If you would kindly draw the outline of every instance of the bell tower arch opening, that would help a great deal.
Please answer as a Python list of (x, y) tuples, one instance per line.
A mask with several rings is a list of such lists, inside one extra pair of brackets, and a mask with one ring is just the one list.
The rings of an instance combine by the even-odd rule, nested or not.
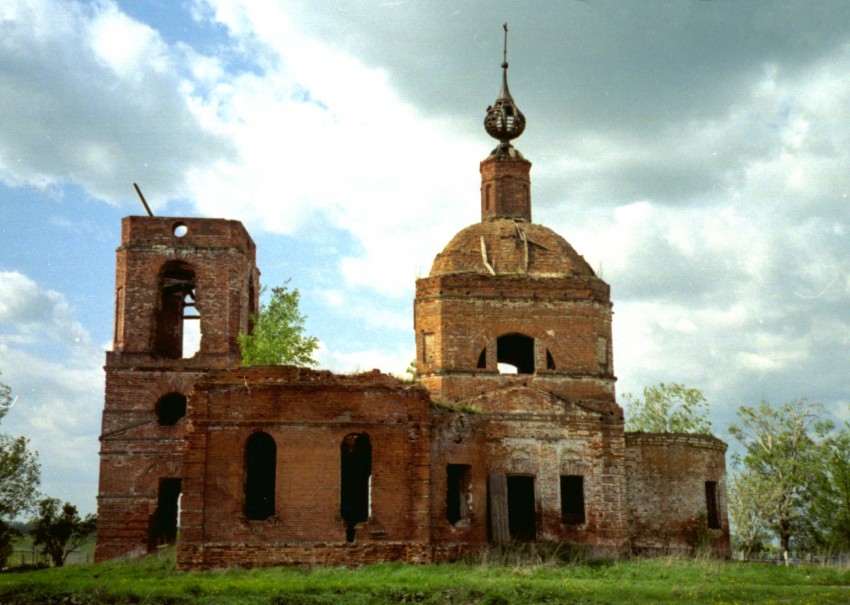
[(501, 336), (497, 339), (497, 363), (501, 374), (535, 374), (535, 347), (533, 338), (519, 333), (512, 333)]
[(171, 359), (191, 358), (200, 348), (201, 333), (200, 326), (200, 317), (196, 305), (196, 283), (194, 267), (184, 261), (169, 261), (163, 266), (160, 276), (160, 289), (159, 306), (157, 312), (154, 352), (159, 356)]

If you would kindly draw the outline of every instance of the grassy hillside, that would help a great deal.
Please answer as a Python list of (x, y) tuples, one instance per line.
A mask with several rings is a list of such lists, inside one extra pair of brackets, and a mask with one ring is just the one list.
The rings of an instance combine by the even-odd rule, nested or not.
[(143, 603), (230, 605), (334, 604), (459, 603), (491, 604), (556, 603), (674, 603), (845, 604), (850, 602), (850, 570), (807, 566), (788, 567), (668, 558), (621, 561), (592, 561), (567, 564), (547, 563), (517, 566), (481, 562), (424, 566), (384, 564), (355, 569), (323, 568), (312, 570), (282, 568), (201, 572), (175, 572), (173, 550), (144, 560), (115, 562), (0, 575), (0, 602), (12, 605), (42, 603), (106, 604)]

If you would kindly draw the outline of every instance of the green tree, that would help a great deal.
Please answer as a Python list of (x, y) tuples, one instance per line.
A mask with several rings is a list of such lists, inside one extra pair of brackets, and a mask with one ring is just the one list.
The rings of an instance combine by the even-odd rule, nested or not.
[(54, 565), (58, 567), (63, 566), (69, 554), (78, 549), (96, 531), (96, 517), (90, 514), (81, 519), (75, 506), (67, 502), (60, 506), (60, 500), (53, 498), (45, 498), (39, 502), (39, 508), (38, 517), (33, 520), (32, 536), (34, 545), (42, 547), (42, 552), (51, 558)]
[(733, 547), (743, 553), (745, 558), (764, 549), (771, 539), (771, 523), (775, 517), (779, 505), (781, 493), (777, 485), (757, 474), (745, 471), (731, 474), (727, 483), (727, 497), (729, 521), (732, 527), (732, 535)]
[(792, 538), (798, 536), (804, 524), (808, 495), (811, 491), (813, 474), (818, 466), (818, 449), (815, 430), (827, 431), (831, 425), (822, 421), (824, 410), (820, 404), (803, 399), (797, 399), (782, 405), (778, 410), (763, 400), (756, 408), (741, 406), (738, 411), (739, 425), (730, 426), (729, 432), (744, 448), (743, 457), (735, 457), (742, 465), (742, 472), (754, 475), (750, 480), (759, 485), (768, 486), (777, 492), (770, 498), (758, 496), (759, 504), (769, 508), (762, 512), (769, 518), (769, 525), (779, 540), (783, 550), (790, 551)]
[(13, 544), (15, 540), (20, 534), (15, 528), (1, 519), (0, 520), (0, 569), (4, 566), (8, 558), (13, 553)]
[(638, 399), (628, 393), (623, 394), (626, 404), (626, 430), (656, 433), (682, 433), (711, 434), (711, 422), (707, 419), (708, 403), (701, 391), (678, 383), (667, 384), (662, 382), (657, 385), (643, 388), (643, 399)]
[[(37, 459), (37, 453), (29, 449), (29, 440), (22, 436), (16, 437), (0, 433), (0, 566), (11, 553), (11, 543), (18, 534), (10, 524), (14, 518), (31, 509), (38, 495), (38, 487), (40, 480), (40, 469)], [(0, 382), (0, 420), (4, 417), (11, 405), (11, 388)]]
[(273, 288), (267, 305), (262, 305), (258, 316), (253, 317), (254, 325), (250, 334), (239, 334), (238, 339), (241, 346), (244, 366), (263, 365), (284, 365), (313, 366), (317, 364), (312, 355), (318, 346), (318, 339), (304, 334), (304, 322), (306, 318), (299, 310), (300, 293), (296, 288), (290, 289), (287, 283), (283, 286)]
[(809, 472), (808, 491), (805, 495), (805, 513), (802, 517), (800, 540), (809, 551), (850, 552), (850, 423), (846, 423), (839, 428), (832, 427), (830, 423), (821, 423), (816, 429), (819, 439), (814, 456), (815, 462)]

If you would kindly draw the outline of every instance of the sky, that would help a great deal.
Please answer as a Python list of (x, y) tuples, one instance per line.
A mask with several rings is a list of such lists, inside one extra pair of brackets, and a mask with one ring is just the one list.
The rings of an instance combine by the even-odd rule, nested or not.
[(619, 398), (661, 381), (682, 383), (705, 392), (717, 434), (724, 439), (739, 406), (806, 397), (822, 403), (839, 419), (847, 418), (850, 399), (850, 215), (850, 2), (647, 0), (430, 1), (190, 0), (4, 0), (0, 8), (0, 373), (17, 398), (0, 431), (28, 437), (40, 456), (43, 492), (95, 512), (105, 352), (112, 347), (114, 266), (122, 216), (145, 213), (131, 184), (137, 181), (157, 216), (215, 217), (242, 220), (256, 242), (263, 284), (298, 287), (308, 332), (320, 339), (320, 367), (343, 372), (376, 368), (400, 375), (415, 355), (411, 313), (415, 279), (427, 275), (434, 257), (457, 231), (479, 220), (479, 163), (494, 145), (481, 124), (499, 89), (504, 21), (509, 23), (510, 92), (527, 119), (526, 132), (514, 144), (532, 163), (533, 219), (563, 234), (610, 286), (614, 309), (614, 360)]

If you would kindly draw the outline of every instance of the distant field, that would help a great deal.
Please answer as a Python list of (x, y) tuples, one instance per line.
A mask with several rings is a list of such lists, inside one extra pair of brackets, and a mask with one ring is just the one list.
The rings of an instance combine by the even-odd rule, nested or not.
[[(13, 545), (13, 553), (6, 562), (7, 566), (33, 565), (39, 561), (48, 561), (48, 558), (41, 554), (41, 547), (34, 547), (32, 543), (32, 537), (29, 535), (23, 535)], [(91, 563), (93, 558), (95, 539), (93, 538), (69, 555), (66, 564), (71, 565), (86, 563)]]
[(484, 562), (431, 565), (380, 564), (357, 569), (323, 568), (308, 570), (285, 568), (199, 572), (175, 572), (173, 550), (141, 560), (92, 564), (20, 573), (0, 573), (0, 603), (15, 605), (49, 603), (100, 604), (159, 603), (196, 605), (240, 604), (253, 605), (312, 604), (394, 604), (398, 603), (521, 604), (558, 603), (605, 604), (655, 603), (768, 604), (850, 604), (850, 570), (815, 566), (780, 566), (666, 558), (568, 563), (549, 562), (526, 565), (489, 564)]

